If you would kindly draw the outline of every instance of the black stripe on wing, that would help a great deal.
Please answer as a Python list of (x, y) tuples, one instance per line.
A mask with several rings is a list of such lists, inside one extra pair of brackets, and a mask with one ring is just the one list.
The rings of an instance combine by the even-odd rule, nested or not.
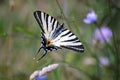
[(58, 25), (55, 29), (52, 35), (52, 39), (54, 39), (60, 35), (64, 29), (63, 24), (62, 25)]
[(42, 29), (43, 26), (43, 23), (41, 19), (42, 19), (41, 16), (41, 11), (35, 11), (34, 14), (34, 16), (41, 28), (44, 33), (43, 27)]
[(65, 42), (71, 42), (75, 43), (76, 42), (80, 42), (77, 37), (69, 40), (62, 41)]
[[(74, 35), (71, 31), (66, 32), (64, 35), (61, 36), (62, 39), (60, 40), (61, 42), (61, 47), (69, 49), (80, 52), (84, 52), (84, 48), (82, 44), (78, 38), (78, 37)], [(66, 30), (67, 30), (67, 29), (66, 28)], [(64, 31), (65, 31), (65, 30), (64, 29)]]
[(62, 45), (61, 47), (75, 51), (83, 53), (81, 52), (84, 52), (84, 48), (83, 45), (70, 46), (69, 45), (65, 46)]
[(48, 30), (47, 31), (51, 31), (56, 29), (58, 26), (59, 25), (60, 25), (56, 19), (51, 16), (50, 16), (47, 14), (43, 12), (39, 11), (35, 11), (34, 14), (34, 16), (41, 28), (44, 33), (45, 31), (44, 29)]
[[(65, 34), (61, 36), (63, 37), (68, 36), (67, 40), (62, 41), (65, 42), (71, 42), (75, 43), (76, 42), (80, 42), (80, 41), (77, 36), (76, 36), (70, 31), (69, 31)], [(68, 38), (72, 37), (75, 36), (74, 38), (70, 39)]]

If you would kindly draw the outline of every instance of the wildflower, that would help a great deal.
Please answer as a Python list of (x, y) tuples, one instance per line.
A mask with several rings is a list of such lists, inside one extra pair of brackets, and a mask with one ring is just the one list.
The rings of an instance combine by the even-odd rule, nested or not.
[(112, 33), (111, 29), (105, 26), (102, 26), (99, 30), (98, 27), (95, 31), (93, 36), (95, 40), (99, 40), (101, 42), (99, 43), (103, 43), (106, 42), (104, 41), (109, 42), (111, 37), (112, 37)]
[(83, 19), (83, 21), (85, 24), (89, 24), (93, 23), (97, 21), (97, 15), (96, 14), (92, 9), (87, 15), (85, 19)]
[[(33, 72), (30, 76), (30, 80), (34, 80), (35, 79), (38, 77), (38, 78), (42, 76), (51, 71), (55, 69), (60, 65), (58, 64), (52, 64), (48, 66), (43, 68), (42, 70), (37, 70)], [(39, 80), (40, 79), (38, 79), (38, 80)]]
[(47, 76), (45, 75), (41, 76), (36, 77), (36, 79), (34, 80), (47, 80)]
[(99, 60), (101, 66), (108, 66), (110, 63), (108, 59), (109, 58), (104, 57), (100, 57)]

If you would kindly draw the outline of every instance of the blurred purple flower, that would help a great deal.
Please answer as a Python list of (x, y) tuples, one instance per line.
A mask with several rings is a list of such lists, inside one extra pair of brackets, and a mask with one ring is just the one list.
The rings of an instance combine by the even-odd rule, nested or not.
[(103, 26), (99, 29), (97, 28), (94, 33), (94, 38), (95, 40), (99, 40), (101, 42), (99, 43), (104, 43), (105, 41), (109, 42), (111, 37), (112, 37), (112, 33), (111, 29), (105, 26)]
[(36, 77), (36, 79), (34, 80), (47, 80), (47, 76), (45, 75), (41, 76)]
[[(56, 64), (52, 64), (47, 66), (48, 67), (44, 67), (40, 70), (36, 70), (31, 74), (29, 78), (31, 80), (35, 80), (33, 79), (38, 80), (47, 80), (46, 77), (46, 75), (45, 74), (52, 71), (58, 67), (59, 65), (57, 62)], [(44, 76), (43, 77), (43, 75), (44, 75)]]
[(83, 21), (85, 24), (89, 24), (93, 23), (97, 21), (97, 17), (96, 13), (92, 10), (87, 14), (86, 18), (83, 19)]
[(110, 63), (108, 59), (109, 58), (104, 57), (100, 57), (99, 60), (101, 66), (108, 66)]

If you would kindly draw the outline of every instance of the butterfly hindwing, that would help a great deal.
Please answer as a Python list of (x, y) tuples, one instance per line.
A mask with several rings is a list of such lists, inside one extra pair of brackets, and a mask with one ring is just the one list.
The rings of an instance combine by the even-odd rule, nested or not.
[(83, 52), (84, 50), (84, 48), (82, 44), (78, 38), (78, 37), (73, 34), (70, 30), (64, 28), (63, 25), (62, 23), (62, 25), (60, 24), (59, 23), (56, 19), (51, 16), (50, 16), (47, 14), (43, 12), (39, 11), (35, 11), (34, 14), (35, 17), (37, 21), (41, 28), (42, 32), (46, 39), (51, 39), (52, 41), (53, 46), (61, 47), (73, 50), (79, 52)]
[(69, 49), (79, 52), (83, 52), (84, 50), (84, 48), (82, 44), (78, 38), (78, 37), (73, 34), (72, 32), (66, 29), (64, 29), (60, 35), (55, 39), (53, 41), (56, 46), (58, 46)]

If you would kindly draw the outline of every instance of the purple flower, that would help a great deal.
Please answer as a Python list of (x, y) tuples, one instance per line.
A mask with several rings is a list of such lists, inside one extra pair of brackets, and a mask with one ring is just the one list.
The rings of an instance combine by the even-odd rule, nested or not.
[(89, 24), (93, 23), (97, 21), (97, 15), (96, 14), (92, 9), (87, 15), (85, 19), (83, 19), (83, 21), (85, 24)]
[[(52, 71), (58, 67), (60, 65), (56, 63), (57, 64), (52, 64), (47, 66), (47, 67), (42, 68), (41, 70), (37, 70), (32, 73), (29, 78), (31, 79), (29, 80), (35, 80), (33, 79), (38, 80), (46, 80), (46, 75), (45, 74)], [(43, 75), (44, 75), (44, 76), (43, 77)]]
[(106, 42), (104, 41), (109, 42), (111, 37), (112, 37), (112, 33), (111, 29), (105, 26), (103, 26), (99, 29), (97, 28), (94, 33), (94, 38), (95, 40), (99, 40), (101, 42), (99, 43), (103, 43)]
[(101, 66), (108, 66), (110, 63), (108, 59), (109, 58), (104, 57), (100, 57), (99, 60)]
[(47, 76), (45, 75), (41, 76), (36, 77), (36, 79), (34, 80), (47, 80)]

